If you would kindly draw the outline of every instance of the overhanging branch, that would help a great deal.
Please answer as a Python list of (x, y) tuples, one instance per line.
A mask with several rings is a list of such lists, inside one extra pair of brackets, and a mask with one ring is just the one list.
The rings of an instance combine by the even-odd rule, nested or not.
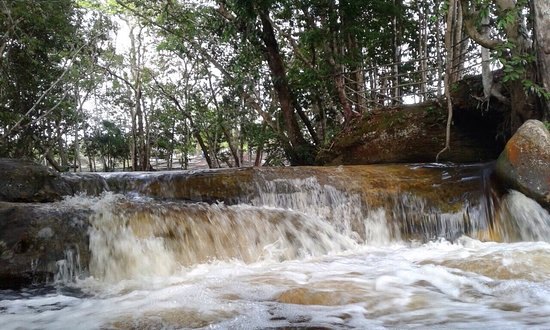
[(471, 9), (469, 0), (459, 0), (461, 5), (464, 17), (464, 25), (465, 31), (471, 39), (480, 45), (488, 49), (492, 50), (504, 44), (504, 40), (488, 38), (478, 30), (478, 28), (476, 25), (475, 18), (479, 16), (480, 12)]

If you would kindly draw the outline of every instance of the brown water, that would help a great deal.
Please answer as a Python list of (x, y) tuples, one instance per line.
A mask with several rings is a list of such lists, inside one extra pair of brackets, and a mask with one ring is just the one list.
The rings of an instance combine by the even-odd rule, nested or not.
[[(367, 179), (373, 172), (372, 168), (334, 169), (334, 178), (327, 178), (327, 169), (312, 169), (282, 178), (269, 171), (253, 179), (254, 186), (238, 198), (216, 203), (205, 196), (202, 187), (184, 188), (196, 194), (184, 200), (108, 193), (98, 198), (78, 197), (59, 203), (81, 204), (93, 209), (89, 233), (92, 256), (88, 273), (76, 274), (84, 268), (73, 254), (60, 261), (59, 291), (0, 294), (0, 322), (6, 329), (174, 329), (197, 328), (220, 329), (319, 328), (335, 329), (444, 328), (546, 329), (550, 327), (550, 215), (535, 202), (513, 190), (498, 200), (489, 198), (484, 166), (466, 169), (442, 168), (428, 170), (410, 165), (404, 173), (390, 167), (387, 175), (398, 177), (394, 186), (387, 187), (388, 178)], [(151, 174), (132, 189), (143, 192), (156, 184), (154, 191), (167, 191), (156, 183), (163, 174)], [(457, 189), (437, 190), (450, 181)], [(343, 173), (351, 180), (342, 183)], [(466, 181), (470, 188), (458, 186)]]

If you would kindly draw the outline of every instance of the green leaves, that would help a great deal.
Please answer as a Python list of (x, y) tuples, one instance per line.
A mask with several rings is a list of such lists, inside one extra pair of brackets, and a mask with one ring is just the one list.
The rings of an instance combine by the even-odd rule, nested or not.
[(515, 24), (516, 21), (518, 16), (518, 11), (516, 7), (513, 7), (515, 8), (505, 10), (502, 14), (497, 16), (496, 25), (497, 23), (497, 28), (501, 30), (505, 30), (508, 26)]
[(547, 101), (550, 101), (550, 92), (547, 91), (544, 87), (537, 84), (531, 80), (527, 79), (523, 79), (522, 82), (523, 87), (525, 91), (525, 92), (534, 94), (538, 97)]

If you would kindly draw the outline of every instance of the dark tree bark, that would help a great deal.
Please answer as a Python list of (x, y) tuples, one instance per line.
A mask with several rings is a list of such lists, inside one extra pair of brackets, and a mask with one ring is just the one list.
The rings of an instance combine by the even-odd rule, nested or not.
[[(546, 0), (533, 0), (532, 6), (534, 15), (535, 45), (537, 53), (539, 80), (542, 85), (545, 89), (547, 93), (550, 93), (550, 36), (549, 32), (550, 24), (550, 2)], [(550, 100), (543, 100), (544, 110), (544, 115), (545, 119), (550, 119)]]
[(296, 105), (294, 103), (294, 99), (287, 78), (286, 72), (272, 24), (266, 11), (260, 10), (258, 14), (262, 25), (261, 39), (265, 47), (265, 55), (269, 67), (274, 88), (276, 92), (286, 128), (286, 131), (292, 150), (285, 150), (290, 160), (293, 165), (306, 165), (311, 164), (313, 160), (312, 156), (313, 148), (304, 137), (297, 122), (295, 114)]

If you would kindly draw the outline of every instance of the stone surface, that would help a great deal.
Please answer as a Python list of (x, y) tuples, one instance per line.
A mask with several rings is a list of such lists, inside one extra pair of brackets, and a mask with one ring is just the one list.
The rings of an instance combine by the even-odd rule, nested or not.
[[(339, 134), (330, 148), (320, 151), (317, 160), (319, 164), (328, 165), (350, 165), (388, 163), (434, 162), (438, 153), (445, 146), (446, 111), (434, 102), (420, 105), (395, 107), (391, 109), (382, 109), (369, 113), (353, 124), (345, 131)], [(451, 150), (444, 153), (440, 156), (440, 161), (450, 161), (458, 163), (484, 162), (496, 159), (504, 144), (495, 140), (496, 132), (496, 124), (493, 119), (481, 118), (481, 111), (473, 112), (467, 111), (457, 107), (455, 111), (454, 124), (451, 131)]]
[(60, 200), (62, 196), (72, 194), (72, 189), (61, 177), (58, 173), (43, 166), (34, 163), (30, 161), (14, 159), (0, 158), (0, 201), (19, 202), (48, 202)]
[(547, 207), (550, 207), (550, 133), (541, 121), (534, 120), (529, 120), (523, 124), (507, 143), (505, 148), (499, 157), (496, 164), (496, 176), (503, 181), (505, 187), (517, 190), (532, 198)]
[(72, 250), (74, 255), (78, 252), (81, 264), (85, 270), (89, 257), (87, 232), (89, 215), (91, 211), (76, 205), (72, 205), (66, 202), (46, 203), (20, 203), (0, 202), (0, 289), (10, 289), (28, 286), (32, 284), (52, 282), (58, 266), (57, 262), (66, 258), (66, 252)]
[(82, 193), (92, 196), (98, 196), (101, 192), (109, 190), (106, 181), (99, 175), (95, 173), (63, 173), (61, 174), (46, 167), (26, 160), (14, 159), (0, 158), (0, 201), (13, 202), (48, 202), (59, 201), (65, 196), (69, 196)]

